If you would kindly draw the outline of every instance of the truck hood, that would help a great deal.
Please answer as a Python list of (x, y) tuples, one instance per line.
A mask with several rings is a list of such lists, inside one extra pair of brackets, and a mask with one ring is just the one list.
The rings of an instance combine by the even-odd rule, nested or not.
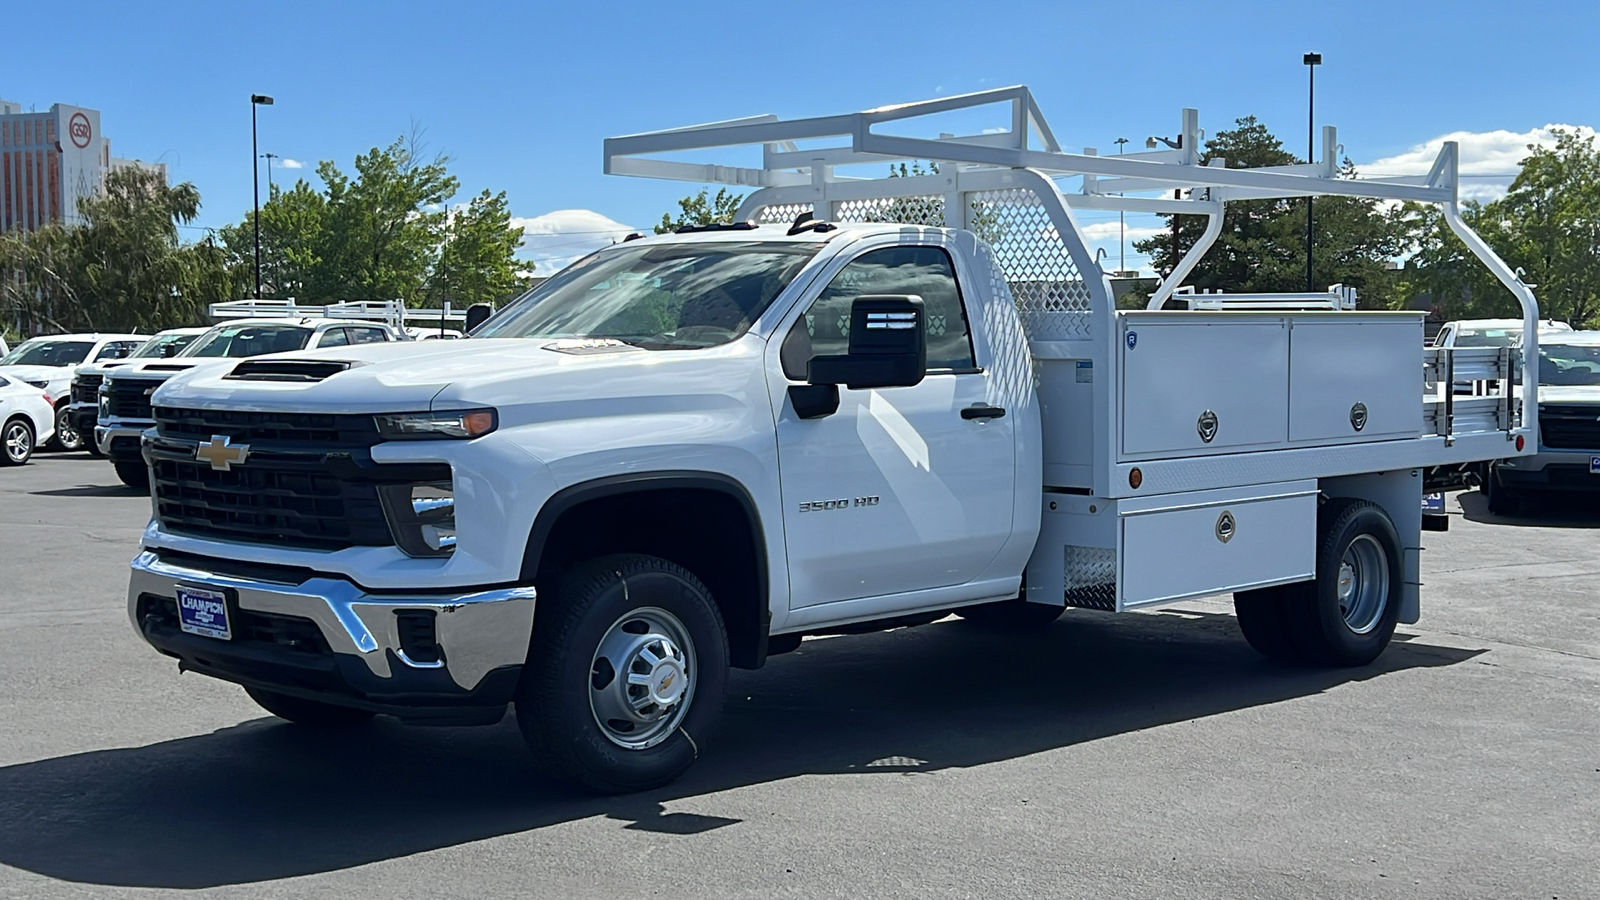
[(1540, 385), (1538, 391), (1539, 404), (1586, 405), (1600, 405), (1600, 386), (1552, 386)]
[(242, 410), (322, 412), (389, 412), (493, 406), (503, 411), (532, 404), (627, 396), (636, 402), (652, 396), (729, 393), (731, 385), (742, 384), (760, 357), (763, 339), (749, 335), (723, 346), (697, 350), (657, 351), (625, 346), (539, 339), (487, 339), (373, 344), (255, 357), (259, 360), (347, 361), (351, 367), (314, 382), (226, 378), (234, 366), (216, 366), (193, 370), (170, 380), (152, 398), (159, 405)]

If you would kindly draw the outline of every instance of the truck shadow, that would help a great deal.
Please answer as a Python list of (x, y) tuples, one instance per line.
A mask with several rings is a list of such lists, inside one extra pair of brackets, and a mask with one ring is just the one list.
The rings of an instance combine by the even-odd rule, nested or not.
[(1228, 614), (1112, 616), (1074, 611), (1043, 633), (1021, 637), (992, 634), (953, 620), (897, 632), (807, 641), (797, 653), (773, 658), (764, 671), (735, 673), (719, 738), (686, 778), (662, 790), (624, 798), (593, 797), (535, 773), (511, 720), (489, 729), (420, 729), (383, 721), (342, 733), (311, 733), (270, 717), (149, 746), (96, 751), (0, 768), (0, 864), (80, 883), (177, 889), (260, 882), (335, 870), (597, 816), (627, 823), (618, 827), (684, 836), (739, 825), (740, 819), (664, 811), (664, 803), (809, 774), (853, 773), (894, 775), (976, 766), (1182, 721), (1310, 695), (1403, 670), (1452, 665), (1481, 653), (1398, 640), (1372, 667), (1353, 671), (1315, 671), (1270, 665), (1247, 649)]
[(1487, 524), (1546, 527), (1551, 528), (1600, 528), (1600, 508), (1593, 502), (1595, 495), (1576, 492), (1564, 495), (1536, 496), (1528, 499), (1521, 514), (1512, 517), (1498, 516), (1489, 512), (1484, 495), (1476, 490), (1459, 494), (1463, 517), (1471, 521)]

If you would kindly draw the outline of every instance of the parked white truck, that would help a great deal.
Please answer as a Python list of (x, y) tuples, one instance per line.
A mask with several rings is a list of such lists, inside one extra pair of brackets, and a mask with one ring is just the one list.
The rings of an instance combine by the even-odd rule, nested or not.
[[(640, 790), (675, 779), (704, 751), (732, 667), (753, 668), (811, 635), (929, 622), (952, 612), (999, 625), (1039, 627), (1070, 607), (1122, 612), (1232, 591), (1245, 638), (1269, 656), (1321, 665), (1364, 666), (1385, 649), (1397, 622), (1417, 622), (1423, 466), (1518, 455), (1536, 439), (1534, 372), (1510, 391), (1517, 351), (1503, 347), (1458, 365), (1448, 350), (1423, 350), (1420, 314), (1346, 311), (1343, 295), (1207, 298), (1208, 311), (1160, 308), (1219, 231), (1227, 199), (1333, 193), (1431, 202), (1524, 304), (1532, 351), (1537, 310), (1530, 292), (1457, 217), (1453, 143), (1427, 179), (1339, 180), (1331, 128), (1322, 163), (1259, 171), (1198, 166), (1196, 114), (1185, 111), (1182, 149), (1121, 157), (1062, 153), (1024, 87), (844, 116), (784, 121), (772, 117), (608, 140), (607, 171), (754, 186), (734, 223), (623, 242), (576, 263), (457, 342), (349, 347), (259, 359), (177, 375), (154, 394), (155, 429), (144, 436), (155, 510), (132, 568), (128, 611), (140, 635), (184, 669), (239, 683), (267, 710), (298, 723), (341, 724), (384, 712), (415, 723), (495, 723), (510, 703), (537, 758), (599, 791)], [(1143, 311), (1119, 312), (1073, 217), (1079, 207), (1208, 215), (1213, 226)], [(1010, 129), (935, 140), (900, 137), (924, 115), (997, 107)], [(661, 159), (660, 154), (754, 144), (766, 155), (759, 170)], [(836, 167), (936, 159), (937, 175), (847, 178)], [(1453, 398), (1453, 376), (1503, 380), (1498, 397)], [(1192, 189), (1188, 199), (1140, 198), (1176, 187)]]

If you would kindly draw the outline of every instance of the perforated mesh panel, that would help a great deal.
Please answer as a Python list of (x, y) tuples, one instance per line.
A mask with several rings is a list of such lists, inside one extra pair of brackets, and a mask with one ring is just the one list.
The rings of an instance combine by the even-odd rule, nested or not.
[(943, 195), (926, 195), (909, 197), (842, 201), (837, 205), (834, 218), (841, 222), (878, 223), (895, 223), (941, 227), (945, 226), (945, 205)]
[(767, 206), (760, 209), (755, 218), (756, 224), (792, 224), (800, 214), (812, 211), (813, 205), (809, 203), (792, 203)]
[(993, 245), (1023, 324), (1033, 341), (1086, 339), (1091, 336), (1091, 294), (1043, 204), (1032, 190), (1016, 188), (969, 194), (968, 226)]

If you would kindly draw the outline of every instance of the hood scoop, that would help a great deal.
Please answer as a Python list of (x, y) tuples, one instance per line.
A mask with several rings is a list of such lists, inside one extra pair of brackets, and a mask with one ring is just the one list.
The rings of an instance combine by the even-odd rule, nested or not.
[(139, 368), (143, 371), (178, 372), (185, 371), (192, 366), (187, 365), (169, 364), (147, 364)]
[(287, 382), (319, 382), (333, 375), (351, 368), (353, 363), (347, 361), (276, 359), (272, 360), (247, 360), (238, 364), (224, 379)]

